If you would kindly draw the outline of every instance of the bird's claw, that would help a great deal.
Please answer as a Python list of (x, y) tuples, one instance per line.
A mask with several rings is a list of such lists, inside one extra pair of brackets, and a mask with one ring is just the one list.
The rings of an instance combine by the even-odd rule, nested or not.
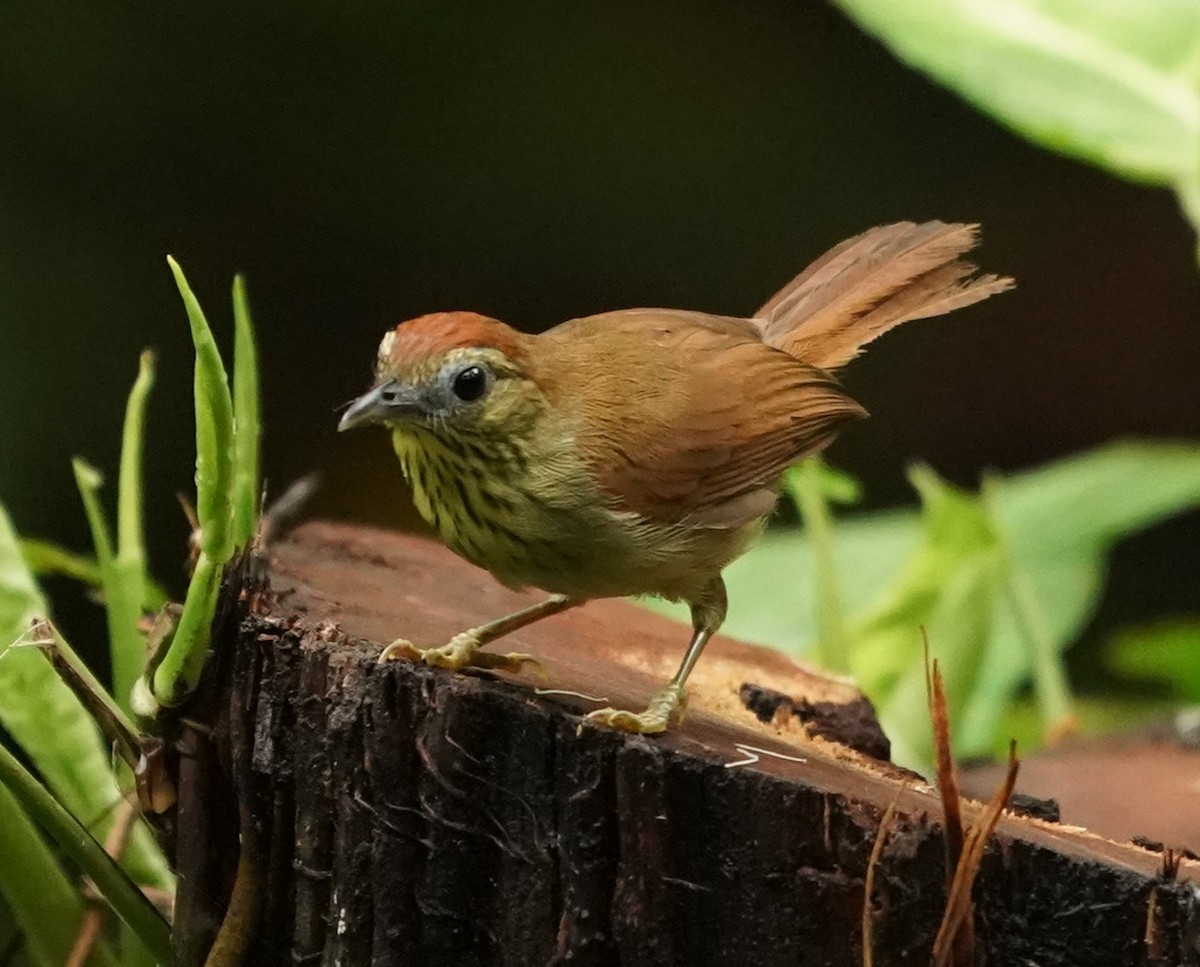
[(435, 648), (423, 649), (404, 639), (397, 639), (387, 646), (379, 656), (380, 663), (403, 658), (454, 671), (469, 667), (475, 667), (519, 673), (525, 665), (532, 665), (542, 677), (546, 677), (546, 671), (540, 662), (531, 655), (520, 653), (511, 653), (500, 655), (482, 650), (478, 638), (469, 631), (454, 636), (447, 644)]
[(654, 696), (645, 711), (638, 713), (609, 707), (590, 712), (585, 717), (586, 721), (629, 733), (644, 734), (656, 734), (666, 731), (673, 715), (677, 713), (681, 723), (686, 707), (686, 691), (682, 686), (670, 683)]
[(390, 661), (406, 658), (413, 660), (423, 660), (423, 651), (406, 639), (396, 639), (384, 648), (378, 659), (378, 663), (384, 664)]

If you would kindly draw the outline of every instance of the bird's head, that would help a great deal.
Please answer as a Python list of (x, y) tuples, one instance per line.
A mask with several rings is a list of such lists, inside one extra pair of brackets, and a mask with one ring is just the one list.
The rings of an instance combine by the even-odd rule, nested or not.
[(518, 432), (534, 423), (546, 400), (526, 371), (531, 338), (494, 319), (467, 312), (447, 312), (422, 316), (402, 323), (386, 333), (378, 349), (375, 385), (350, 405), (339, 422), (339, 431), (375, 423), (400, 431), (425, 429), (439, 436), (473, 437)]

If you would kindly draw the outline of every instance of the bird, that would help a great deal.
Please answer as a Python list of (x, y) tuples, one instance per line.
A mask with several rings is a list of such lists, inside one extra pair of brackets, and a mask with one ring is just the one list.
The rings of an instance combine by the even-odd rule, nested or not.
[(448, 547), (513, 589), (536, 588), (550, 594), (544, 601), (457, 634), (444, 646), (423, 649), (402, 638), (384, 648), (380, 661), (406, 657), (455, 671), (470, 666), (516, 670), (537, 660), (525, 653), (493, 654), (483, 646), (534, 622), (600, 598), (650, 595), (689, 604), (693, 630), (679, 669), (640, 712), (609, 707), (588, 713), (586, 720), (630, 733), (660, 734), (684, 713), (687, 677), (728, 611), (722, 570), (755, 542), (773, 509), (785, 469), (823, 449), (846, 424), (867, 414), (840, 386), (835, 374), (875, 338), (906, 321), (945, 314), (1011, 288), (1014, 280), (980, 271), (962, 256), (977, 244), (979, 225), (930, 221), (880, 225), (837, 245), (806, 268), (748, 318), (666, 308), (633, 308), (572, 319), (538, 334), (528, 334), (495, 319), (469, 311), (435, 312), (402, 322), (384, 335), (377, 351), (374, 385), (343, 412), (338, 430), (379, 423), (387, 428), (417, 509)]

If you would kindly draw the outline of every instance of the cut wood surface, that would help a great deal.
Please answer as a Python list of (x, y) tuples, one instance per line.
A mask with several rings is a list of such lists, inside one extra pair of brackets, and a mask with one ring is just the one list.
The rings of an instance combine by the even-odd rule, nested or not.
[[(1174, 735), (1168, 727), (1158, 727), (1129, 735), (1074, 738), (1043, 750), (1023, 761), (1017, 790), (1040, 799), (1052, 798), (1060, 809), (1063, 822), (1082, 825), (1111, 838), (1155, 843), (1166, 847), (1200, 853), (1200, 749), (1193, 738)], [(991, 764), (967, 770), (962, 788), (969, 794), (986, 796), (1003, 775), (1003, 768)]]
[[(234, 654), (212, 743), (221, 774), (208, 779), (243, 804), (242, 837), (262, 885), (250, 964), (370, 964), (859, 965), (865, 871), (882, 813), (900, 795), (897, 816), (873, 875), (874, 964), (927, 964), (946, 894), (937, 792), (883, 760), (887, 747), (867, 703), (851, 684), (798, 665), (782, 655), (717, 637), (696, 668), (686, 723), (661, 737), (626, 736), (584, 724), (579, 717), (598, 702), (638, 709), (679, 663), (689, 630), (621, 601), (594, 602), (531, 627), (491, 647), (535, 654), (548, 677), (446, 672), (405, 662), (377, 665), (379, 647), (399, 635), (427, 646), (530, 601), (422, 538), (316, 522), (271, 551), (268, 593), (242, 592), (243, 622), (218, 625), (216, 647)], [(1184, 859), (1176, 872), (1161, 854), (1056, 824), (1006, 814), (985, 857), (975, 891), (980, 957), (997, 965), (1200, 965), (1199, 863)], [(180, 964), (198, 963), (222, 915), (240, 834), (226, 813), (181, 871)]]

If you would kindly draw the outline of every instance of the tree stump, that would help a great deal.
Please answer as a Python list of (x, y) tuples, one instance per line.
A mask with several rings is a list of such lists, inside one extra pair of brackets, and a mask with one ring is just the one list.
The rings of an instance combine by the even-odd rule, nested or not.
[[(686, 724), (660, 737), (627, 736), (580, 723), (593, 700), (639, 709), (682, 657), (688, 630), (620, 601), (596, 602), (533, 626), (498, 646), (537, 654), (549, 677), (447, 672), (402, 661), (378, 666), (379, 645), (401, 635), (427, 645), (529, 601), (422, 538), (317, 522), (271, 550), (267, 585), (227, 588), (227, 620), (217, 622), (209, 725), (188, 736), (192, 781), (181, 786), (180, 829), (181, 852), (176, 942), (180, 965), (201, 964), (235, 892), (233, 920), (250, 940), (246, 964), (443, 965), (737, 965), (860, 965), (865, 873), (882, 814), (899, 797), (897, 817), (876, 867), (870, 904), (875, 965), (927, 964), (946, 896), (939, 799), (929, 785), (892, 766), (870, 706), (850, 683), (805, 669), (780, 655), (717, 637), (696, 668)], [(1200, 965), (1199, 865), (1021, 815), (1005, 814), (986, 853), (974, 894), (980, 960), (992, 965)]]

